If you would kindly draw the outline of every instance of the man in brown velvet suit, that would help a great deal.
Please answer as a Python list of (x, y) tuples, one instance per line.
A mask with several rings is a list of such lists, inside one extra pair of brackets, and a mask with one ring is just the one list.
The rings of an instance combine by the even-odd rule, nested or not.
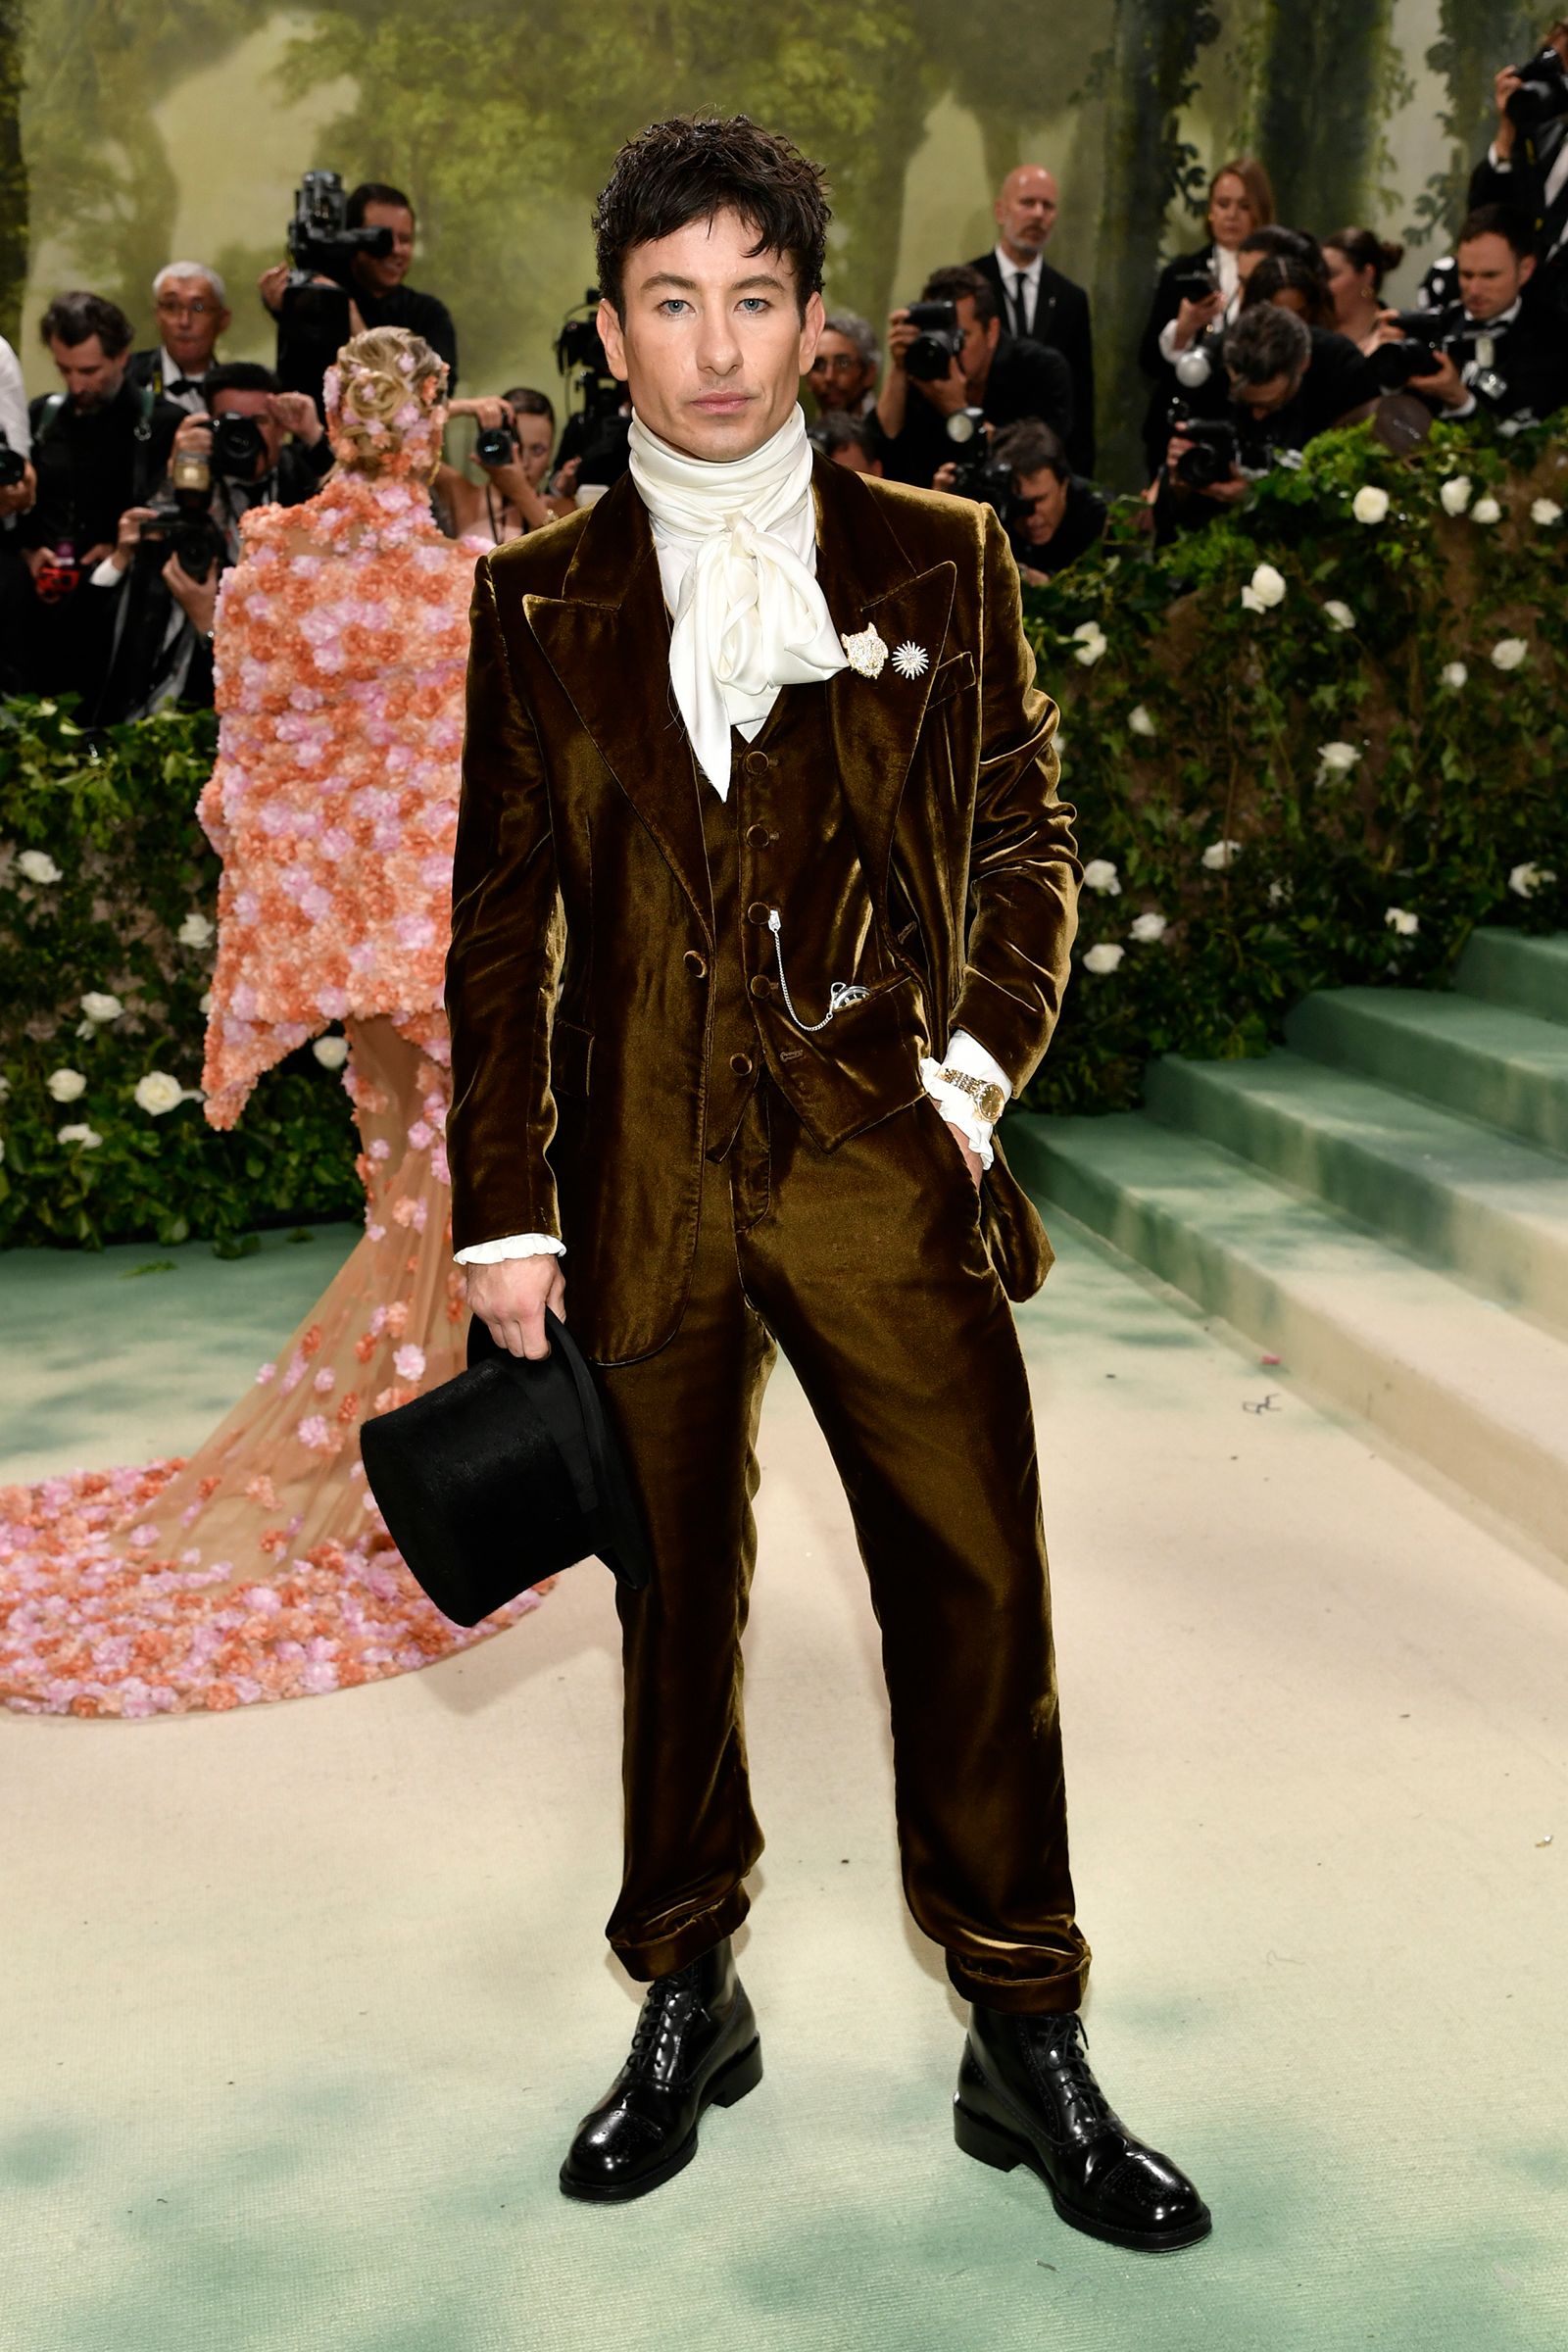
[(793, 1363), (844, 1479), (881, 1630), (893, 1721), (901, 1857), (909, 1907), (972, 2006), (954, 2117), (959, 2146), (991, 2165), (1034, 2167), (1068, 2223), (1126, 2247), (1185, 2246), (1211, 2226), (1192, 2182), (1119, 2124), (1089, 2070), (1078, 2015), (1090, 1955), (1074, 1916), (1038, 1473), (1026, 1377), (1007, 1300), (1033, 1293), (1051, 1261), (1043, 1230), (990, 1137), (996, 1117), (1041, 1060), (1067, 979), (1079, 869), (1005, 539), (991, 510), (812, 464), (796, 396), (819, 334), (826, 214), (818, 172), (787, 144), (744, 120), (658, 124), (621, 153), (596, 211), (604, 342), (633, 400), (631, 472), (597, 505), (479, 564), (448, 989), (456, 1087), (450, 1133), (455, 1238), (474, 1311), (514, 1353), (545, 1353), (544, 1308), (565, 1313), (598, 1373), (639, 1492), (656, 1564), (649, 1590), (623, 1597), (625, 1868), (609, 1940), (647, 1995), (627, 2065), (574, 2138), (561, 2177), (568, 2195), (605, 2201), (645, 2193), (691, 2159), (706, 2107), (735, 2104), (760, 2078), (759, 2030), (730, 1952), (762, 1841), (748, 1797), (739, 1649), (755, 1554), (756, 1423), (776, 1348)]

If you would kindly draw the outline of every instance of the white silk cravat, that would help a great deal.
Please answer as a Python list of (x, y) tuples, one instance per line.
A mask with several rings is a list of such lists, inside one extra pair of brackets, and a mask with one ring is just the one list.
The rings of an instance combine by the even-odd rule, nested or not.
[(669, 662), (671, 687), (702, 771), (723, 798), (730, 787), (730, 727), (764, 718), (783, 684), (823, 682), (848, 663), (814, 571), (814, 515), (810, 490), (812, 455), (799, 406), (784, 426), (761, 447), (741, 460), (710, 463), (684, 456), (652, 433), (634, 414), (630, 429), (630, 473), (656, 527), (662, 576), (671, 554), (681, 574), (673, 601)]

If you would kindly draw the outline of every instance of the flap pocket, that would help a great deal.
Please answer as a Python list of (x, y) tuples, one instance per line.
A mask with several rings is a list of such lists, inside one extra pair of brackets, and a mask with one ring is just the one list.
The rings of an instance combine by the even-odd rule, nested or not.
[(928, 709), (953, 694), (974, 684), (975, 672), (972, 655), (967, 649), (962, 649), (939, 663), (934, 673), (927, 705)]
[(552, 1030), (550, 1066), (552, 1091), (559, 1096), (584, 1099), (588, 1097), (593, 1037), (587, 1030), (557, 1019)]

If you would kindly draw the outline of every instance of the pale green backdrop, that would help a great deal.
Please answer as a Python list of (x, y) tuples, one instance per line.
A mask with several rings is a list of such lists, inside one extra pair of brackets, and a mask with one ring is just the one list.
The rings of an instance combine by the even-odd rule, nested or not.
[(150, 272), (172, 255), (215, 260), (236, 288), (229, 356), (269, 356), (254, 276), (277, 257), (297, 173), (313, 164), (407, 185), (421, 212), (416, 281), (445, 295), (457, 316), (466, 389), (555, 380), (550, 343), (564, 309), (591, 280), (588, 206), (618, 139), (663, 112), (741, 106), (789, 132), (829, 166), (836, 199), (829, 296), (880, 318), (938, 263), (967, 257), (991, 241), (990, 199), (999, 174), (1020, 159), (1048, 162), (1062, 179), (1062, 212), (1051, 258), (1093, 287), (1100, 324), (1104, 436), (1125, 460), (1137, 393), (1129, 357), (1156, 258), (1192, 232), (1187, 191), (1238, 144), (1256, 144), (1277, 177), (1283, 218), (1326, 230), (1357, 219), (1418, 238), (1400, 282), (1408, 285), (1453, 226), (1465, 168), (1485, 143), (1493, 70), (1527, 53), (1544, 22), (1514, 0), (1084, 0), (1029, 7), (990, 0), (572, 0), (341, 1), (310, 11), (196, 0), (0, 0), (0, 118), (21, 86), (21, 175), (0, 125), (0, 185), (12, 243), (0, 229), (0, 304), (9, 252), (26, 267), (21, 336), (29, 384), (48, 381), (34, 322), (54, 290), (82, 282), (118, 296), (146, 330)]

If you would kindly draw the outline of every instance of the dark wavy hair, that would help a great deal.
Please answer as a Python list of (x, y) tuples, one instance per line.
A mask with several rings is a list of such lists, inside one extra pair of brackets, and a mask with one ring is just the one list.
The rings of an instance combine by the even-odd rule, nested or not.
[(653, 124), (621, 148), (596, 203), (593, 218), (599, 286), (623, 319), (625, 259), (635, 247), (661, 240), (695, 220), (709, 220), (731, 210), (758, 232), (754, 254), (788, 255), (795, 268), (797, 299), (803, 315), (809, 295), (821, 291), (830, 210), (825, 198), (823, 172), (784, 137), (764, 130), (743, 114), (728, 118), (681, 117)]

